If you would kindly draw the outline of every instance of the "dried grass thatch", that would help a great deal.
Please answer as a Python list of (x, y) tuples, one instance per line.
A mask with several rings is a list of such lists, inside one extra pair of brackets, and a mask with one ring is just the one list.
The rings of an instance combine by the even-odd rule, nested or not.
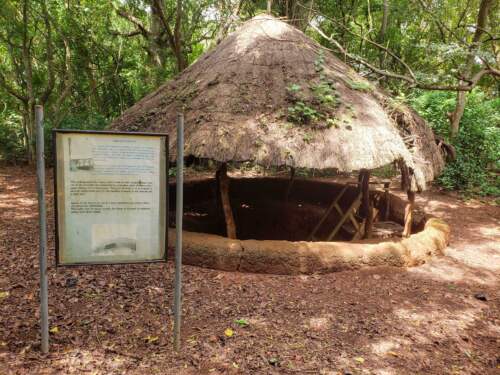
[(139, 131), (162, 131), (171, 134), (171, 157), (175, 160), (175, 117), (177, 112), (183, 110), (185, 114), (185, 154), (222, 161), (253, 161), (265, 166), (277, 166), (286, 165), (316, 169), (333, 168), (341, 172), (377, 168), (400, 160), (414, 171), (417, 188), (422, 189), (442, 170), (443, 160), (436, 146), (433, 134), (420, 117), (406, 107), (393, 105), (390, 98), (361, 77), (347, 65), (297, 29), (270, 16), (258, 16), (247, 22), (178, 76), (141, 100), (113, 122), (111, 127), (116, 130)]

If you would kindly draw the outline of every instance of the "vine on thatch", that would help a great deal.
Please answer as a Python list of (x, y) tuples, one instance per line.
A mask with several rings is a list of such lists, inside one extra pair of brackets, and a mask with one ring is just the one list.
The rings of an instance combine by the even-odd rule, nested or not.
[(314, 63), (315, 72), (319, 74), (319, 79), (312, 83), (307, 88), (303, 88), (297, 84), (292, 84), (287, 87), (287, 101), (291, 104), (287, 109), (287, 120), (295, 124), (304, 125), (310, 125), (315, 128), (322, 128), (339, 127), (336, 116), (336, 112), (341, 104), (340, 96), (336, 89), (334, 81), (328, 80), (324, 74), (324, 57), (321, 51)]

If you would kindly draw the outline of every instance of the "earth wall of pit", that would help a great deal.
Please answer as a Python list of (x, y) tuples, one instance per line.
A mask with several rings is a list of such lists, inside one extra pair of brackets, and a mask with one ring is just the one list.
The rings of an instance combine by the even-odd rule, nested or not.
[[(450, 229), (445, 222), (437, 218), (430, 217), (421, 212), (416, 211), (413, 228), (417, 232), (409, 237), (377, 242), (370, 241), (346, 242), (322, 242), (273, 240), (231, 239), (217, 234), (183, 231), (183, 263), (186, 264), (227, 271), (293, 275), (302, 274), (325, 273), (375, 266), (394, 266), (405, 267), (419, 265), (434, 257), (442, 254), (449, 241)], [(389, 218), (400, 223), (404, 220), (405, 201), (391, 193)], [(203, 194), (210, 195), (206, 188), (212, 182), (208, 179), (188, 183), (185, 195), (189, 199), (192, 195), (199, 199), (203, 198)], [(172, 256), (175, 243), (175, 228), (169, 228), (168, 247)], [(319, 181), (318, 186), (338, 190), (343, 185), (330, 182)], [(385, 207), (383, 192), (376, 191), (371, 193), (381, 207)], [(308, 183), (304, 183), (297, 190), (306, 189)], [(248, 187), (237, 190), (243, 194)], [(261, 178), (260, 183), (271, 178)], [(232, 179), (232, 186), (236, 185)]]

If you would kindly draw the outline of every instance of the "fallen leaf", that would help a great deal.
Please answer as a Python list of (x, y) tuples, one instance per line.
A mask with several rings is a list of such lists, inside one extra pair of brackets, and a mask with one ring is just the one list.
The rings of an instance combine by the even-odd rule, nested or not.
[(276, 367), (277, 366), (279, 365), (279, 361), (278, 358), (272, 357), (274, 358), (270, 358), (268, 361), (269, 364)]
[(51, 328), (49, 332), (51, 333), (55, 333), (54, 334), (59, 332), (59, 328), (56, 326), (55, 326)]
[(234, 321), (236, 322), (235, 323), (241, 326), (241, 327), (245, 327), (249, 325), (249, 322), (245, 319), (238, 319)]
[(355, 357), (354, 360), (359, 363), (361, 364), (365, 362), (365, 359), (362, 357)]
[(388, 351), (387, 354), (395, 357), (399, 357), (399, 354), (393, 351)]
[(0, 299), (8, 297), (11, 294), (7, 291), (4, 291), (0, 292)]
[(232, 329), (231, 328), (227, 328), (224, 332), (225, 336), (228, 337), (232, 337), (234, 333)]
[(148, 335), (145, 339), (148, 344), (151, 344), (156, 342), (160, 339), (159, 338), (158, 336), (154, 336)]

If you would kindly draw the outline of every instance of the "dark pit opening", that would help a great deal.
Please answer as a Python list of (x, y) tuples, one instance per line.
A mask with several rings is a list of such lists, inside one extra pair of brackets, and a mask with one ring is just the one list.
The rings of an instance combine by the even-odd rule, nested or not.
[[(295, 179), (289, 191), (290, 179), (275, 177), (258, 177), (256, 178), (232, 178), (230, 184), (230, 197), (237, 230), (237, 238), (242, 239), (304, 241), (308, 241), (312, 232), (332, 202), (345, 185), (328, 181)], [(225, 236), (226, 232), (224, 218), (217, 187), (216, 179), (186, 180), (184, 187), (184, 218), (183, 229), (187, 231), (207, 233)], [(392, 194), (388, 221), (383, 225), (394, 228), (394, 233), (400, 231), (404, 216), (404, 201)], [(334, 209), (321, 226), (315, 237), (323, 241), (341, 218)], [(345, 213), (357, 194), (357, 187), (353, 185), (348, 187), (338, 204)], [(383, 192), (374, 191), (370, 193), (376, 207), (380, 212), (380, 217), (384, 217), (385, 197)], [(171, 184), (169, 190), (170, 209), (169, 216), (170, 226), (175, 226), (175, 184)], [(339, 231), (334, 241), (350, 241), (352, 235), (346, 228)], [(413, 232), (422, 230), (425, 220), (418, 218), (414, 221)], [(373, 232), (376, 236), (378, 223)]]

